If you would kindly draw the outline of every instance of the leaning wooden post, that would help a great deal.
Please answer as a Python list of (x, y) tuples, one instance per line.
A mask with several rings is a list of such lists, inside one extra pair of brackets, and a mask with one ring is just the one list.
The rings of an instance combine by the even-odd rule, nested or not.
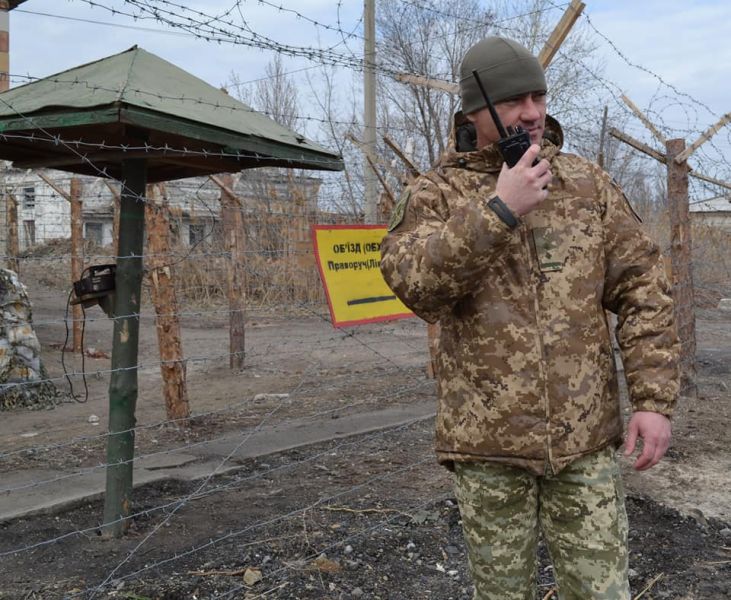
[(220, 202), (225, 250), (229, 258), (227, 265), (227, 294), (229, 302), (230, 320), (230, 369), (243, 369), (245, 356), (245, 271), (243, 207), (232, 188), (234, 178), (229, 174), (224, 174), (219, 177), (211, 175), (211, 179), (221, 190)]
[[(70, 192), (67, 197), (70, 205), (71, 233), (71, 280), (75, 282), (81, 279), (84, 261), (82, 203), (81, 197), (82, 193), (82, 183), (77, 177), (71, 177)], [(82, 329), (83, 313), (81, 304), (74, 304), (72, 313), (73, 323), (72, 329), (73, 333), (73, 352), (82, 352)]]
[(18, 206), (16, 198), (13, 194), (7, 194), (6, 213), (7, 239), (7, 264), (9, 269), (19, 273), (19, 262), (18, 258), (19, 252), (18, 219)]
[(668, 198), (670, 218), (670, 239), (673, 293), (676, 319), (681, 346), (681, 359), (682, 385), (684, 392), (694, 394), (696, 377), (695, 360), (696, 347), (695, 330), (694, 294), (691, 261), (691, 253), (692, 245), (689, 212), (688, 193), (688, 179), (689, 169), (686, 162), (678, 163), (674, 158), (685, 151), (685, 141), (680, 138), (666, 141), (668, 174)]
[[(83, 238), (82, 193), (82, 182), (76, 177), (72, 177), (69, 191), (67, 192), (46, 175), (39, 171), (38, 176), (50, 187), (69, 203), (70, 209), (71, 253), (71, 281), (75, 282), (81, 279), (84, 260)], [(72, 313), (73, 352), (82, 352), (82, 329), (83, 313), (81, 304), (74, 304)]]
[(167, 418), (171, 420), (186, 419), (190, 414), (186, 385), (186, 367), (183, 356), (178, 304), (174, 284), (174, 268), (172, 262), (170, 215), (167, 204), (164, 199), (160, 202), (160, 188), (162, 184), (148, 186), (147, 203), (145, 207), (145, 220), (148, 233), (147, 240), (147, 251), (148, 257), (146, 265), (151, 285), (151, 296), (156, 314), (156, 328), (161, 362), (160, 366), (163, 383), (163, 391)]
[(119, 191), (117, 190), (109, 180), (105, 179), (104, 181), (112, 195), (113, 201), (113, 220), (112, 235), (114, 254), (116, 257), (118, 254), (119, 225), (120, 211), (120, 204), (121, 200)]
[(135, 430), (135, 414), (138, 391), (138, 364), (139, 321), (144, 231), (144, 200), (146, 177), (146, 161), (142, 159), (130, 159), (122, 162), (121, 174), (122, 186), (118, 253), (115, 286), (113, 343), (111, 364), (112, 370), (109, 391), (109, 435), (107, 449), (106, 487), (103, 531), (105, 535), (119, 537), (126, 531), (131, 507)]

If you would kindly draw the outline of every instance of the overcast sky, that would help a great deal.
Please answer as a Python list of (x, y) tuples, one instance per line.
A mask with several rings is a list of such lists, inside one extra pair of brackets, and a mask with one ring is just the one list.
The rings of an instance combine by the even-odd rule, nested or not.
[[(731, 109), (730, 41), (731, 3), (726, 0), (585, 0), (587, 20), (582, 19), (606, 64), (606, 78), (638, 104), (691, 141)], [(234, 71), (243, 82), (261, 77), (274, 52), (240, 45), (210, 43), (150, 19), (133, 19), (123, 14), (114, 14), (99, 5), (111, 6), (123, 12), (133, 12), (132, 6), (121, 0), (28, 0), (11, 13), (11, 74), (41, 77), (119, 52), (136, 44), (184, 68), (217, 87), (228, 81)], [(224, 0), (155, 0), (151, 4), (175, 10), (175, 4), (191, 6), (208, 15), (221, 15), (231, 10), (226, 18), (284, 45), (332, 48), (338, 54), (362, 56), (361, 0), (286, 0), (248, 1)], [(285, 68), (293, 71), (314, 66), (313, 61), (285, 57)], [(728, 126), (714, 141), (722, 148), (731, 147)], [(642, 134), (641, 124), (630, 124), (634, 134)], [(557, 22), (563, 9), (558, 7), (551, 16)], [(305, 17), (276, 9), (280, 5)], [(355, 33), (349, 38), (333, 29)], [(557, 7), (567, 3), (556, 0)]]

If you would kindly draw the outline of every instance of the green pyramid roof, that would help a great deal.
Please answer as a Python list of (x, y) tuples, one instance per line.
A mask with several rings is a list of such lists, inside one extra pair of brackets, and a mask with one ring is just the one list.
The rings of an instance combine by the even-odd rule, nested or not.
[(174, 65), (138, 47), (10, 90), (0, 94), (0, 134), (6, 134), (0, 145), (0, 158), (14, 161), (18, 167), (45, 166), (92, 174), (101, 169), (114, 176), (117, 163), (125, 158), (148, 158), (148, 178), (152, 181), (261, 166), (277, 166), (335, 170), (342, 169), (341, 157), (313, 143)]

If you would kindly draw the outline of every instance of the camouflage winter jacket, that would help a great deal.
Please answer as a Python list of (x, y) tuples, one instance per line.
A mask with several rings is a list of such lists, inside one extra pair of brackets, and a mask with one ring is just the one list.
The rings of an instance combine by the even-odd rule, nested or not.
[(554, 178), (546, 201), (511, 229), (485, 204), (493, 193), (502, 162), (494, 146), (476, 152), (446, 152), (435, 169), (417, 179), (404, 193), (382, 247), (382, 271), (391, 288), (419, 317), (442, 326), (437, 361), (439, 399), (436, 448), (439, 461), (451, 468), (454, 461), (485, 460), (510, 464), (542, 474), (548, 469), (556, 472), (580, 456), (621, 441), (622, 426), (616, 369), (605, 310), (618, 314), (617, 336), (634, 411), (653, 411), (670, 416), (678, 391), (678, 346), (669, 287), (657, 246), (647, 237), (621, 191), (599, 167), (575, 155), (560, 153), (557, 147), (544, 138), (541, 156), (549, 160)]

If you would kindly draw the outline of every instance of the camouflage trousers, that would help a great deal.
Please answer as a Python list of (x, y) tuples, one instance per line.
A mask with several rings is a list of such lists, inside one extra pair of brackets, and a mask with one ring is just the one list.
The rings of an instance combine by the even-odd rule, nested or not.
[(456, 463), (455, 468), (455, 485), (468, 552), (469, 565), (475, 588), (474, 600), (534, 600), (536, 596), (536, 555), (540, 528), (550, 553), (561, 600), (626, 600), (631, 599), (628, 580), (627, 524), (623, 488), (613, 448), (606, 448), (575, 461), (556, 475), (548, 474), (538, 477), (522, 469), (491, 463)]

